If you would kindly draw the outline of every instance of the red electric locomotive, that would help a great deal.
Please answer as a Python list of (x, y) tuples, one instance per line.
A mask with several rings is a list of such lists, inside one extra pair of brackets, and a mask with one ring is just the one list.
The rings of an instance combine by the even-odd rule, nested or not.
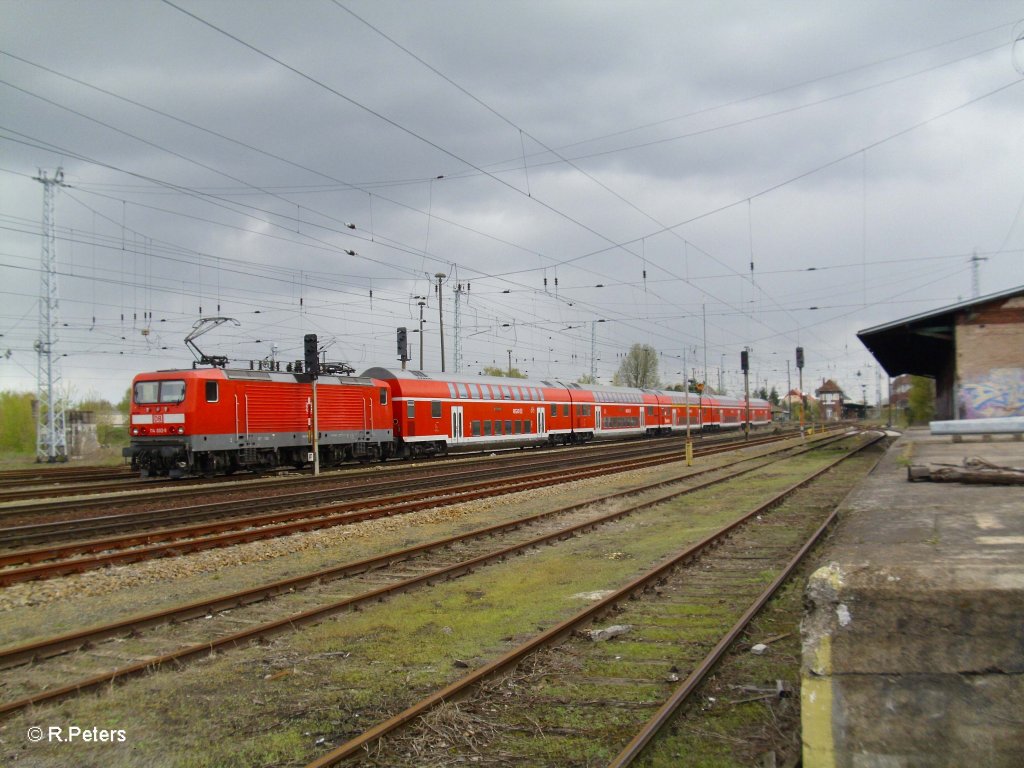
[[(253, 370), (213, 369), (171, 370), (137, 375), (133, 381), (131, 413), (131, 445), (122, 452), (144, 476), (229, 473), (245, 468), (258, 469), (289, 465), (300, 467), (309, 461), (312, 442), (312, 386), (308, 377), (298, 374)], [(321, 376), (317, 382), (319, 444), (322, 460), (331, 464), (350, 459), (388, 458), (394, 445), (390, 391), (385, 383), (362, 377)]]

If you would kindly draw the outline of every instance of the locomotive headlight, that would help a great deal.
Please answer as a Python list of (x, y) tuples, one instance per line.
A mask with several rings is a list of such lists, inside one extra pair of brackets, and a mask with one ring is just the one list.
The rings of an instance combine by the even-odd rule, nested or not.
[(179, 435), (183, 435), (185, 431), (184, 428), (185, 427), (179, 427), (178, 426), (177, 431)]
[(138, 436), (139, 434), (139, 430), (136, 426), (135, 428), (132, 428), (132, 435), (134, 436)]

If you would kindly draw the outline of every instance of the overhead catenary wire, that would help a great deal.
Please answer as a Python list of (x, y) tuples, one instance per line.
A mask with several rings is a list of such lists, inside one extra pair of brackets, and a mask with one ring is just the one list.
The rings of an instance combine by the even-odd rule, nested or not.
[[(605, 283), (609, 285), (614, 285), (624, 287), (629, 287), (634, 281), (624, 281), (620, 280), (616, 281), (607, 281), (606, 279)], [(634, 316), (634, 318), (639, 320), (649, 315), (651, 313), (646, 312), (642, 315), (638, 315), (635, 311), (630, 312), (627, 308), (626, 310), (628, 313)], [(305, 211), (302, 211), (302, 215), (293, 217), (296, 220), (303, 218), (302, 228), (305, 232)], [(236, 193), (239, 194), (258, 194), (254, 189), (248, 192), (241, 190)], [(650, 281), (651, 287), (656, 287), (657, 282), (653, 277)], [(570, 305), (564, 304), (557, 304), (556, 306), (560, 308), (559, 311)], [(525, 150), (525, 143), (521, 134), (521, 149)], [(372, 209), (373, 199), (372, 201), (373, 194), (367, 193), (369, 197)], [(758, 275), (768, 274), (768, 271), (762, 272), (759, 268)], [(621, 309), (627, 305), (624, 304), (617, 304), (617, 308)], [(585, 305), (581, 302), (577, 302), (577, 307), (581, 308)], [(695, 279), (703, 279), (703, 275), (698, 275)], [(645, 279), (643, 282), (645, 288), (648, 281)], [(401, 280), (401, 277), (395, 277), (394, 280)], [(683, 249), (687, 250), (688, 247), (684, 244)], [(608, 304), (608, 302), (602, 302), (602, 306)], [(525, 286), (522, 289), (523, 291), (527, 290)], [(568, 290), (572, 290), (571, 286), (566, 289)], [(526, 171), (525, 166), (521, 170)], [(723, 310), (723, 312), (727, 312), (729, 310)], [(177, 192), (173, 192), (171, 193), (178, 194)], [(511, 307), (511, 303), (507, 306)], [(528, 195), (530, 191), (528, 188)], [(784, 304), (789, 302), (783, 302)], [(646, 319), (644, 322), (648, 322)]]

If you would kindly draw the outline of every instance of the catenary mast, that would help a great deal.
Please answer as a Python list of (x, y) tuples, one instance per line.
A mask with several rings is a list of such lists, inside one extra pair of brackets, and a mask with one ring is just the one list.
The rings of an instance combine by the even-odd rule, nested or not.
[(51, 178), (42, 169), (34, 179), (43, 184), (42, 256), (40, 269), (39, 334), (34, 346), (37, 352), (37, 425), (36, 462), (55, 462), (68, 460), (64, 399), (60, 393), (62, 380), (56, 334), (59, 321), (55, 242), (54, 199), (57, 187), (64, 186), (62, 168), (58, 168)]

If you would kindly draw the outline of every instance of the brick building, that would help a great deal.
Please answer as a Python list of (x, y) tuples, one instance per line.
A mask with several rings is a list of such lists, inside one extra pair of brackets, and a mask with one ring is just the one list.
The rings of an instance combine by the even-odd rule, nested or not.
[(909, 406), (909, 394), (911, 389), (912, 377), (910, 374), (902, 374), (892, 379), (889, 386), (890, 394), (890, 403), (893, 408), (904, 412)]
[(1011, 289), (860, 331), (857, 335), (889, 375), (913, 374), (933, 378), (936, 383), (936, 418), (942, 420), (1018, 416), (1024, 416), (1024, 285)]
[(843, 391), (832, 379), (824, 380), (822, 385), (815, 390), (815, 395), (820, 403), (820, 417), (823, 422), (838, 421), (842, 418), (845, 395)]

